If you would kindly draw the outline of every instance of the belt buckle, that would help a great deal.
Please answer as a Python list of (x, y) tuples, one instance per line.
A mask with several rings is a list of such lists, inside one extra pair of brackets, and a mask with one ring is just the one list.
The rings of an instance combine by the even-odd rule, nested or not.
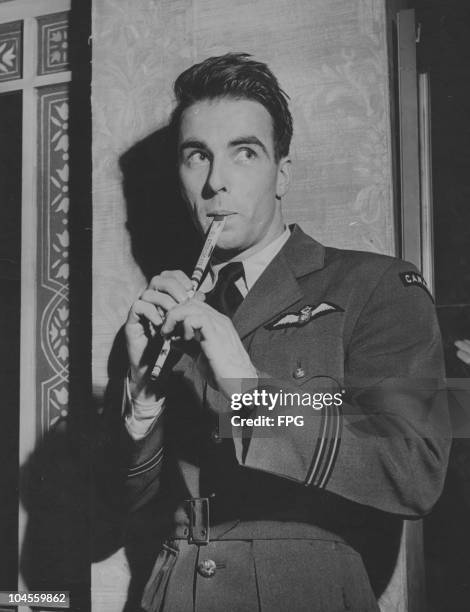
[(200, 546), (209, 544), (210, 539), (209, 528), (209, 498), (204, 497), (202, 498), (192, 498), (187, 500), (189, 508), (189, 525), (188, 544), (195, 544)]

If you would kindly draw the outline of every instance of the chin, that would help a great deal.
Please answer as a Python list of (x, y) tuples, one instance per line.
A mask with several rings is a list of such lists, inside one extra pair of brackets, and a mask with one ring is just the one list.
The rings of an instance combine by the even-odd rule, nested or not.
[(218, 241), (217, 248), (222, 251), (243, 251), (244, 247), (239, 244), (239, 241), (228, 239), (222, 236)]
[(244, 242), (240, 240), (240, 238), (234, 235), (226, 235), (224, 231), (218, 241), (217, 245), (217, 249), (219, 252), (219, 254), (225, 254), (229, 259), (239, 253), (243, 252), (247, 248)]

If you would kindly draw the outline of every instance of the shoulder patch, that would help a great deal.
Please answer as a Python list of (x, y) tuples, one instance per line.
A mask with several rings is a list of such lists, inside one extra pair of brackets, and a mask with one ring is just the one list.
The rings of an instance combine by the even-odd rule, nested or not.
[(423, 276), (419, 272), (413, 271), (409, 271), (400, 273), (399, 272), (399, 276), (404, 287), (408, 287), (415, 286), (419, 287), (425, 291), (434, 303), (434, 299), (429, 289), (426, 281)]
[(283, 314), (264, 327), (269, 330), (281, 329), (289, 327), (302, 327), (314, 319), (333, 312), (345, 312), (342, 308), (334, 304), (327, 302), (323, 302), (316, 306), (312, 305), (305, 305), (297, 312), (292, 312)]

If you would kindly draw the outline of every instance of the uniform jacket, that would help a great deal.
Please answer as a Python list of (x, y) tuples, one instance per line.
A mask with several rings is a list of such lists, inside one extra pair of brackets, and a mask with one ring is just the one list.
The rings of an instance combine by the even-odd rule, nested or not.
[[(345, 543), (361, 553), (370, 569), (377, 565), (379, 557), (371, 542), (384, 541), (401, 517), (418, 517), (428, 512), (441, 492), (446, 466), (449, 442), (447, 414), (442, 388), (444, 374), (439, 330), (432, 299), (422, 278), (412, 264), (382, 255), (324, 247), (294, 226), (289, 240), (254, 285), (233, 317), (233, 323), (260, 376), (258, 390), (308, 395), (327, 393), (342, 399), (317, 409), (296, 399), (273, 409), (247, 407), (235, 413), (226, 400), (201, 377), (195, 360), (185, 354), (178, 356), (166, 385), (166, 410), (145, 439), (135, 442), (122, 433), (129, 457), (127, 491), (134, 509), (153, 499), (159, 509), (154, 515), (169, 536), (177, 525), (186, 525), (187, 517), (183, 500), (192, 497), (211, 497), (211, 525), (237, 530), (243, 523), (251, 525), (255, 540), (257, 525), (271, 525), (270, 538), (294, 523), (307, 537)], [(260, 427), (231, 428), (230, 419), (233, 415), (278, 417), (282, 415), (303, 416), (304, 425)], [(226, 415), (219, 420), (211, 407), (226, 404)]]

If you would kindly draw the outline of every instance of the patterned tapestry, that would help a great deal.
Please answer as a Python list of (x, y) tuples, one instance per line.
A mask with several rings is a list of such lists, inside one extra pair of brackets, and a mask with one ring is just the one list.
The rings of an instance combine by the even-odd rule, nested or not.
[(40, 227), (40, 234), (43, 238), (38, 247), (39, 276), (37, 297), (40, 319), (38, 327), (38, 346), (42, 347), (38, 358), (37, 383), (38, 393), (37, 402), (40, 407), (39, 434), (44, 433), (61, 418), (67, 417), (68, 397), (68, 369), (69, 359), (68, 336), (69, 316), (68, 293), (69, 266), (68, 259), (69, 238), (68, 223), (69, 196), (68, 191), (69, 160), (68, 117), (68, 89), (66, 85), (39, 88), (38, 189), (38, 211)]

